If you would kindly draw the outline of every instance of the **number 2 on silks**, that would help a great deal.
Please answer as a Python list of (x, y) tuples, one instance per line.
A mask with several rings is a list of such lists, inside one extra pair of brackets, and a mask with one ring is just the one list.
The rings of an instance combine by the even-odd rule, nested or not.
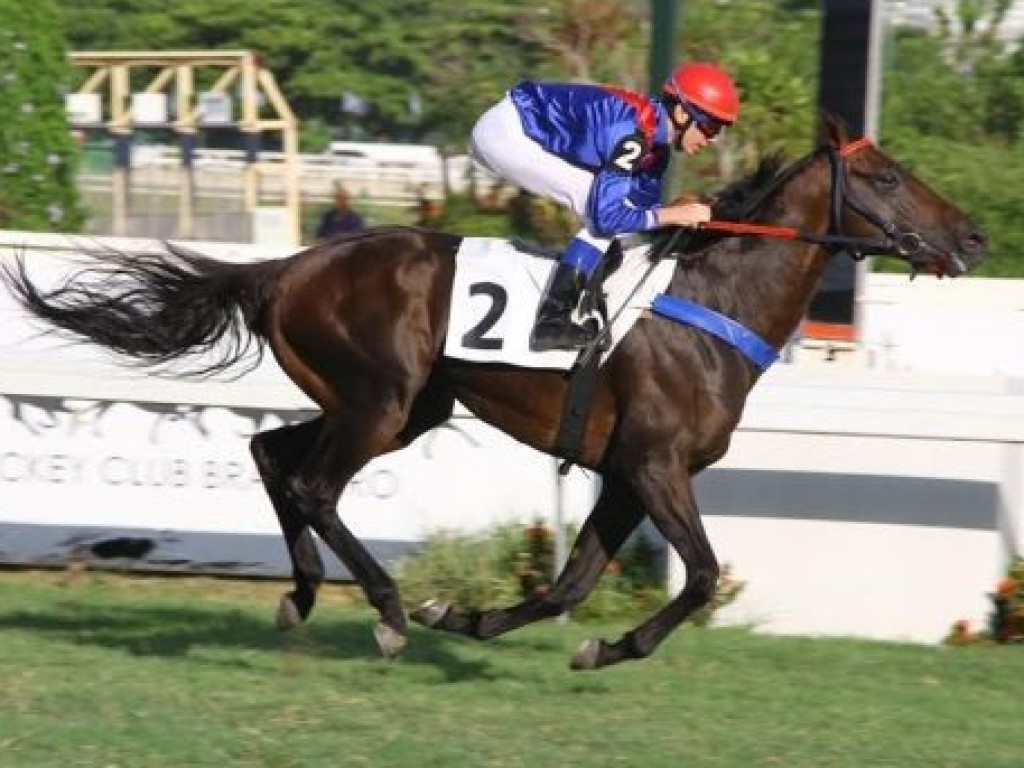
[(628, 173), (634, 172), (637, 168), (646, 146), (642, 136), (634, 135), (622, 139), (614, 148), (611, 158), (611, 163), (615, 168)]
[(505, 342), (499, 337), (486, 337), (486, 335), (497, 323), (506, 309), (508, 301), (508, 294), (505, 288), (498, 284), (489, 282), (472, 283), (469, 288), (470, 297), (482, 295), (487, 296), (491, 302), (486, 312), (479, 322), (463, 335), (462, 340), (463, 347), (469, 349), (493, 350), (503, 348)]

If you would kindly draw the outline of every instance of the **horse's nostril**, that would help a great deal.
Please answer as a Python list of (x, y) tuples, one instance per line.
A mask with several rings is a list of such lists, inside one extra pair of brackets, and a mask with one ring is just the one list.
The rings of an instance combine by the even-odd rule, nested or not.
[(965, 250), (974, 253), (982, 251), (987, 247), (987, 236), (979, 230), (975, 230), (970, 232), (967, 236), (962, 239), (962, 245)]

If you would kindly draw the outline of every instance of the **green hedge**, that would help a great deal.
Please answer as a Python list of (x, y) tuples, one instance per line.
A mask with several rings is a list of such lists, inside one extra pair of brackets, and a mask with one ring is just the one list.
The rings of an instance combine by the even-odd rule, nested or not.
[(37, 231), (77, 231), (82, 221), (75, 183), (75, 173), (79, 160), (79, 153), (66, 119), (64, 97), (70, 77), (60, 16), (53, 0), (0, 0), (0, 16), (3, 20), (3, 29), (0, 33), (0, 79), (0, 174), (0, 227)]
[[(463, 607), (488, 608), (506, 607), (528, 597), (542, 595), (551, 587), (554, 562), (553, 530), (539, 521), (527, 526), (514, 524), (497, 526), (477, 535), (440, 532), (428, 537), (417, 553), (403, 561), (398, 568), (398, 579), (404, 598), (411, 607), (435, 598)], [(667, 599), (661, 550), (637, 534), (628, 541), (611, 561), (593, 591), (572, 614), (576, 620), (634, 618), (649, 614), (662, 606)], [(690, 618), (698, 626), (707, 625), (716, 611), (733, 601), (743, 589), (745, 583), (735, 578), (728, 566), (724, 566), (717, 590), (710, 604)], [(567, 528), (567, 540), (573, 541), (575, 531)]]

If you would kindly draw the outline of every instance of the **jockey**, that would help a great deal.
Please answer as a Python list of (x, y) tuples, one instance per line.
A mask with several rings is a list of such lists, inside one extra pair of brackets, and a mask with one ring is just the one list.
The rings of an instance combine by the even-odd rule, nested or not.
[(471, 153), (474, 159), (497, 175), (522, 188), (571, 208), (585, 225), (565, 249), (539, 309), (531, 338), (532, 350), (580, 349), (595, 339), (599, 330), (593, 321), (580, 325), (571, 319), (588, 279), (597, 271), (614, 236), (669, 226), (695, 227), (710, 219), (710, 206), (695, 201), (662, 206), (662, 178), (670, 158), (670, 148), (692, 155), (712, 143), (724, 127), (737, 121), (740, 103), (737, 88), (729, 75), (713, 64), (692, 63), (676, 67), (656, 99), (610, 86), (522, 81), (479, 118), (472, 132)]

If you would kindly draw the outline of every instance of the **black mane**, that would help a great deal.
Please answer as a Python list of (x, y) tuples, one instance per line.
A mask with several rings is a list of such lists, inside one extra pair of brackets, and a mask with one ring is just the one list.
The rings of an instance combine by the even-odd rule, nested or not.
[[(768, 197), (810, 162), (817, 152), (791, 162), (782, 152), (775, 152), (762, 158), (754, 170), (723, 188), (712, 196), (712, 215), (715, 220), (744, 222), (750, 220)], [(690, 232), (682, 234), (672, 251), (692, 255), (703, 250), (729, 236), (718, 232)], [(655, 237), (652, 253), (660, 252), (663, 243), (672, 238), (672, 229), (663, 230)]]
[(775, 188), (777, 184), (788, 175), (787, 160), (781, 153), (774, 153), (763, 158), (752, 172), (725, 187), (713, 196), (713, 214), (715, 219), (737, 221), (746, 220), (762, 200)]

